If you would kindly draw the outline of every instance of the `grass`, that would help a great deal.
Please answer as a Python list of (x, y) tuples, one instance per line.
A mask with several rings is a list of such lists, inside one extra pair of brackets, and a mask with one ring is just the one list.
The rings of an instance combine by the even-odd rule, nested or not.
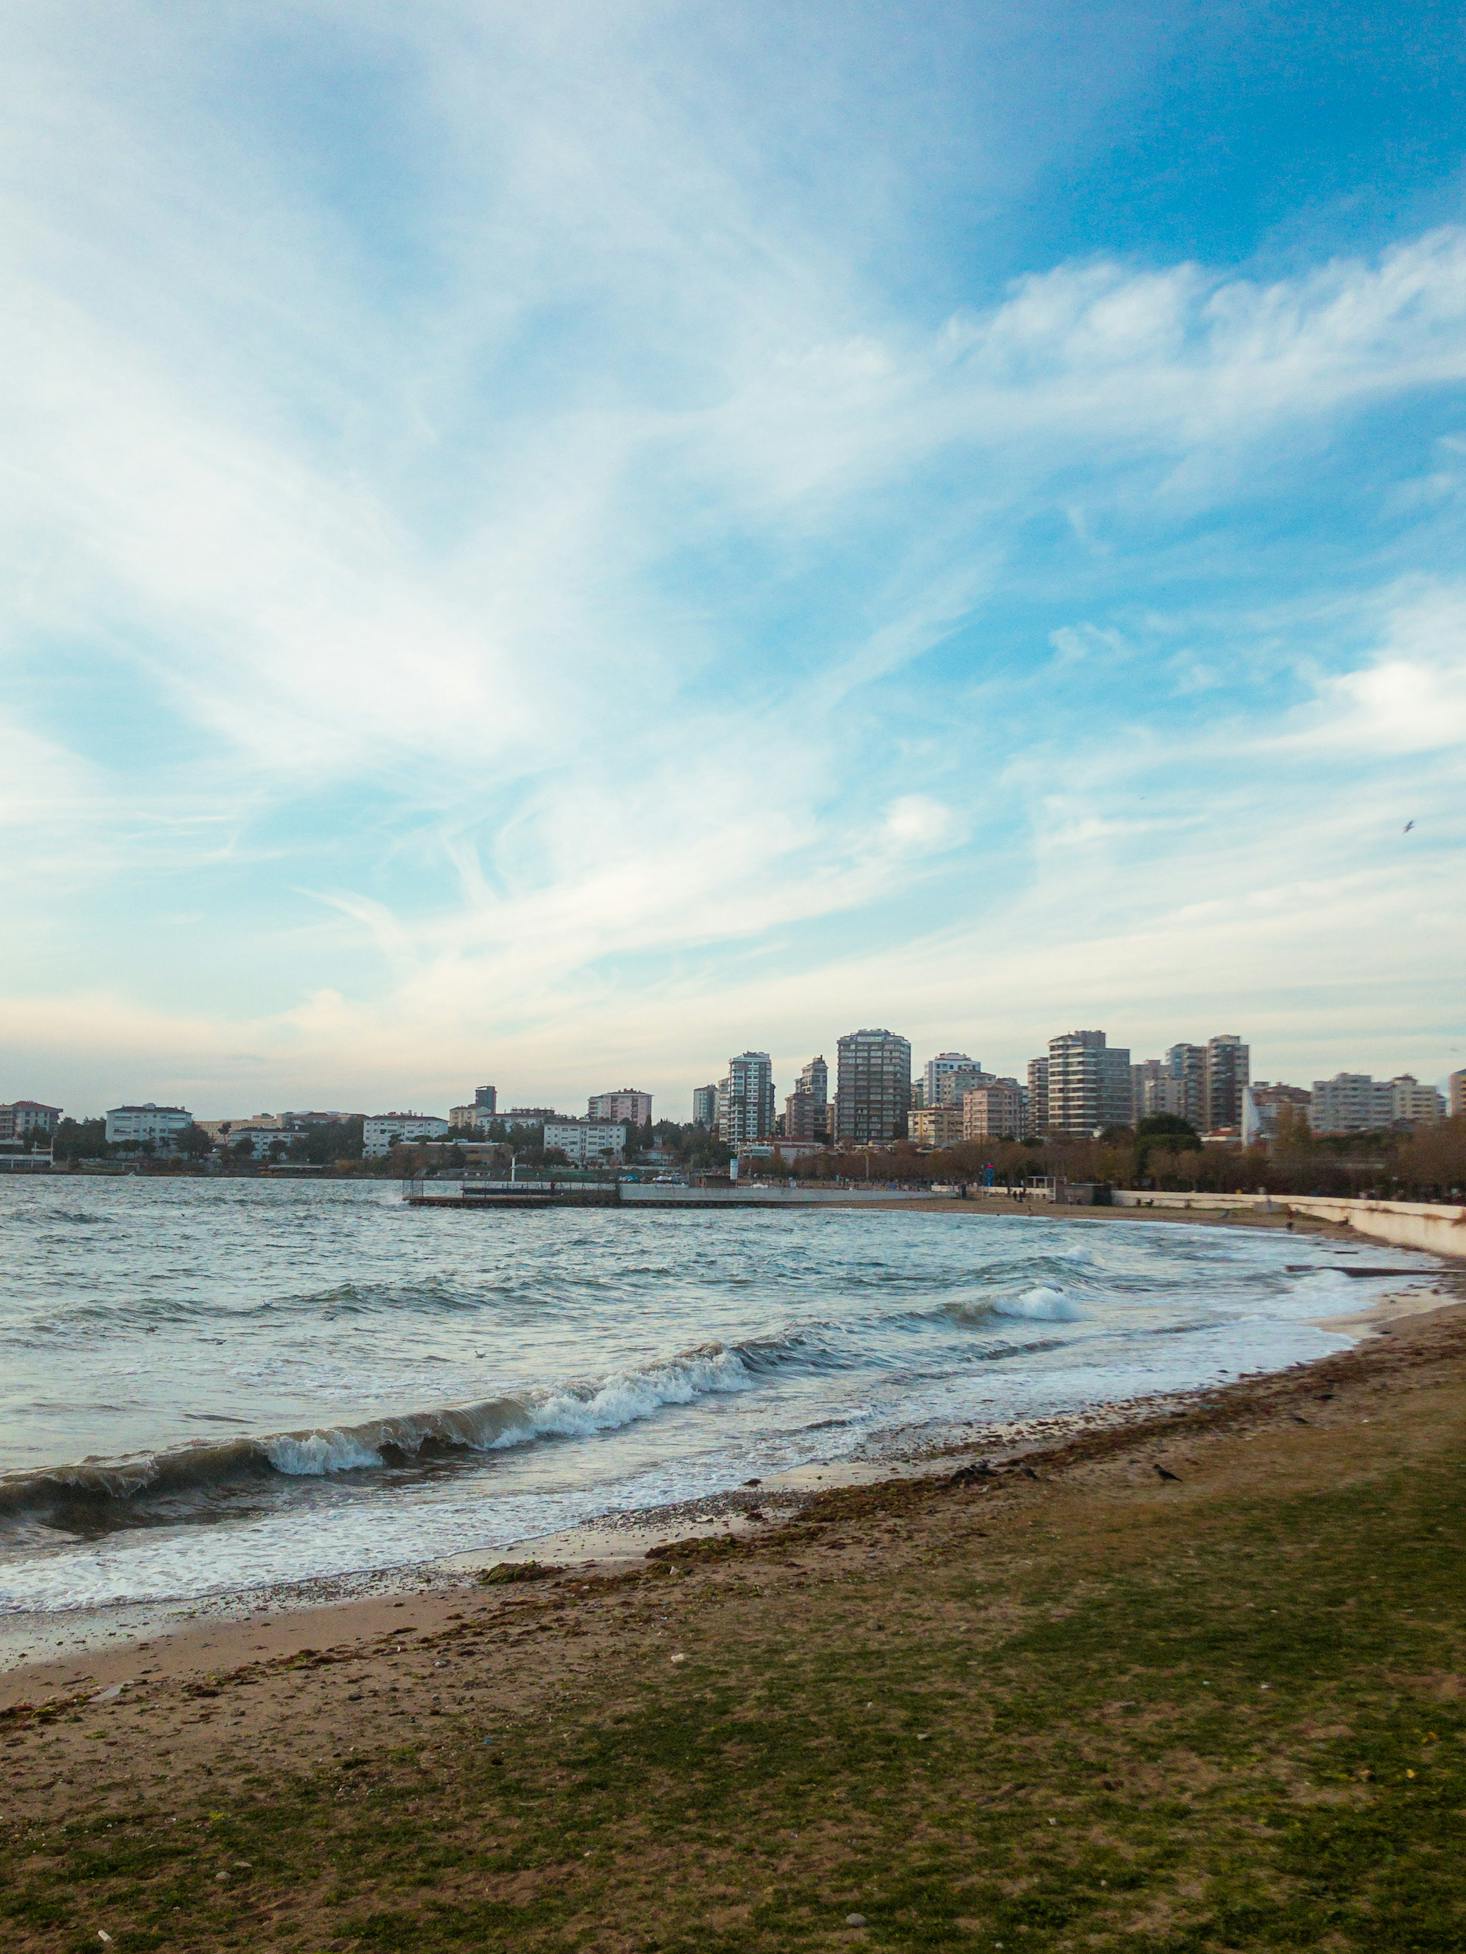
[(726, 1563), (723, 1582), (676, 1614), (673, 1638), (557, 1697), (553, 1718), (422, 1720), (423, 1742), (293, 1773), (245, 1756), (227, 1765), (218, 1790), (166, 1809), (115, 1793), (46, 1830), (11, 1834), (0, 1862), (0, 1945), (96, 1952), (100, 1926), (124, 1949), (420, 1954), (587, 1949), (723, 1954), (836, 1947), (1208, 1954), (1247, 1949), (1459, 1954), (1466, 1939), (1461, 1842), (1466, 1770), (1459, 1517), (1466, 1509), (1466, 1463), (1458, 1449), (1340, 1487), (1275, 1499), (1229, 1495), (1079, 1526), (1043, 1494), (993, 1523), (985, 1494), (949, 1493), (934, 1533), (888, 1518), (885, 1549), (854, 1572), (821, 1572), (816, 1535), (793, 1534), (783, 1602), (759, 1594), (759, 1564)]

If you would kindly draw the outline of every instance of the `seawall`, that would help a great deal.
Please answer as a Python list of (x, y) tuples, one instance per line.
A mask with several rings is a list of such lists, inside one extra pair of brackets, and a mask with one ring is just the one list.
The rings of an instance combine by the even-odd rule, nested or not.
[(1351, 1198), (1211, 1193), (1152, 1193), (1136, 1190), (1116, 1190), (1111, 1197), (1114, 1206), (1207, 1212), (1257, 1210), (1288, 1213), (1335, 1222), (1367, 1238), (1400, 1247), (1466, 1260), (1466, 1206)]

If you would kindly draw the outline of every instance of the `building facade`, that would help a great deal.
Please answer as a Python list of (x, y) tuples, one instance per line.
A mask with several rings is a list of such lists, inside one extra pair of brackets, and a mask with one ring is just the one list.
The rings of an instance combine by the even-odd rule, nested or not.
[(622, 1158), (628, 1141), (626, 1122), (587, 1117), (583, 1119), (555, 1117), (544, 1122), (544, 1145), (546, 1150), (559, 1149), (573, 1164), (582, 1165)]
[(1181, 1083), (1172, 1077), (1167, 1060), (1150, 1059), (1131, 1066), (1132, 1096), (1132, 1124), (1138, 1124), (1141, 1119), (1162, 1114), (1182, 1116), (1184, 1100)]
[(1036, 1057), (1030, 1061), (1027, 1067), (1030, 1133), (1042, 1137), (1049, 1132), (1049, 1061), (1047, 1057)]
[(446, 1138), (450, 1131), (449, 1122), (443, 1118), (407, 1112), (367, 1116), (363, 1126), (363, 1158), (385, 1158), (397, 1144), (410, 1144), (415, 1141)]
[(497, 1108), (497, 1088), (493, 1085), (483, 1085), (475, 1088), (473, 1103), (479, 1114), (481, 1123), (486, 1123), (495, 1116)]
[(967, 1091), (962, 1102), (962, 1138), (972, 1141), (1019, 1140), (1029, 1136), (1029, 1095), (1016, 1078), (1007, 1077), (993, 1080)]
[(838, 1041), (835, 1113), (835, 1138), (842, 1144), (882, 1143), (905, 1136), (910, 1108), (911, 1054), (909, 1040), (884, 1028), (866, 1028), (847, 1034)]
[(764, 1052), (747, 1051), (729, 1060), (729, 1071), (718, 1092), (718, 1125), (720, 1137), (725, 1145), (735, 1149), (749, 1142), (770, 1140), (774, 1137), (775, 1098), (770, 1055)]
[(1449, 1114), (1452, 1118), (1466, 1117), (1466, 1067), (1450, 1074), (1448, 1081), (1448, 1097)]
[(0, 1145), (48, 1149), (53, 1142), (56, 1128), (62, 1115), (62, 1109), (26, 1099), (0, 1104)]
[(1436, 1088), (1422, 1084), (1412, 1075), (1401, 1075), (1389, 1081), (1391, 1125), (1412, 1127), (1437, 1123), (1446, 1116), (1446, 1100)]
[(829, 1112), (828, 1067), (823, 1055), (819, 1055), (808, 1061), (799, 1073), (795, 1088), (785, 1100), (784, 1133), (789, 1139), (802, 1142), (828, 1140), (830, 1125)]
[(594, 1095), (588, 1099), (587, 1117), (593, 1120), (621, 1122), (630, 1126), (643, 1127), (650, 1123), (652, 1116), (652, 1095), (629, 1087)]
[(717, 1125), (718, 1088), (716, 1084), (709, 1084), (694, 1089), (692, 1097), (692, 1123), (710, 1131)]
[(107, 1144), (138, 1149), (148, 1148), (159, 1153), (174, 1151), (178, 1139), (193, 1123), (192, 1114), (185, 1108), (158, 1106), (150, 1102), (143, 1105), (128, 1105), (108, 1110), (105, 1116), (104, 1136)]
[(992, 1076), (983, 1072), (980, 1062), (963, 1053), (942, 1052), (928, 1060), (923, 1070), (920, 1103), (926, 1107), (949, 1106), (961, 1108), (965, 1092), (986, 1082)]
[(1174, 1045), (1167, 1051), (1165, 1060), (1167, 1075), (1172, 1082), (1171, 1097), (1173, 1103), (1165, 1109), (1188, 1121), (1199, 1133), (1206, 1125), (1206, 1047), (1183, 1041)]
[(1048, 1132), (1057, 1134), (1090, 1135), (1110, 1125), (1128, 1126), (1131, 1114), (1131, 1066), (1129, 1049), (1109, 1046), (1103, 1030), (1077, 1030), (1048, 1041)]
[(957, 1144), (964, 1136), (962, 1107), (948, 1104), (934, 1104), (911, 1109), (908, 1114), (907, 1137), (918, 1146), (945, 1147)]
[(1307, 1126), (1310, 1118), (1311, 1094), (1305, 1089), (1281, 1083), (1257, 1082), (1243, 1088), (1241, 1134), (1243, 1145), (1270, 1145), (1277, 1138), (1280, 1124), (1289, 1114)]
[(1220, 1034), (1209, 1038), (1205, 1049), (1203, 1111), (1206, 1130), (1241, 1129), (1243, 1094), (1250, 1078), (1250, 1047), (1235, 1034)]

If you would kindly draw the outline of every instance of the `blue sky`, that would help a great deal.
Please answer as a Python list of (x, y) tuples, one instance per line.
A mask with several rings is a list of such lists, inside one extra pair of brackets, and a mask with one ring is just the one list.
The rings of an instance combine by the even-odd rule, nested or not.
[(636, 1082), (672, 1110), (746, 1044), (773, 1050), (778, 1079), (856, 1024), (884, 1024), (1008, 1071), (1072, 1024), (1102, 1024), (1139, 1057), (1224, 1029), (1250, 1037), (1257, 1074), (1306, 1081), (1344, 1066), (1436, 1078), (1466, 1062), (1466, 243), (1455, 9), (1236, 5), (498, 4), (22, 4), (0, 30), (13, 102), (0, 135), (0, 498), (0, 901), (0, 1089), (92, 1110), (125, 1096), (183, 1100), (205, 1116), (295, 1105), (443, 1107), (486, 1078), (521, 1103)]

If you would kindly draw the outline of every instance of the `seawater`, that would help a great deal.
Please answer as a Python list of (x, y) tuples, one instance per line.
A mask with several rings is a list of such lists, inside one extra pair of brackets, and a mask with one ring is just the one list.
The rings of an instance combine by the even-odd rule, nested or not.
[(927, 1423), (995, 1425), (1284, 1366), (1338, 1345), (1308, 1320), (1362, 1306), (1389, 1284), (1344, 1278), (1352, 1251), (1316, 1239), (1181, 1225), (890, 1211), (436, 1213), (404, 1206), (396, 1184), (49, 1178), (0, 1183), (0, 1612), (160, 1600), (412, 1562), (533, 1537), (611, 1509), (698, 1495), (797, 1464), (876, 1449), (896, 1431)]

